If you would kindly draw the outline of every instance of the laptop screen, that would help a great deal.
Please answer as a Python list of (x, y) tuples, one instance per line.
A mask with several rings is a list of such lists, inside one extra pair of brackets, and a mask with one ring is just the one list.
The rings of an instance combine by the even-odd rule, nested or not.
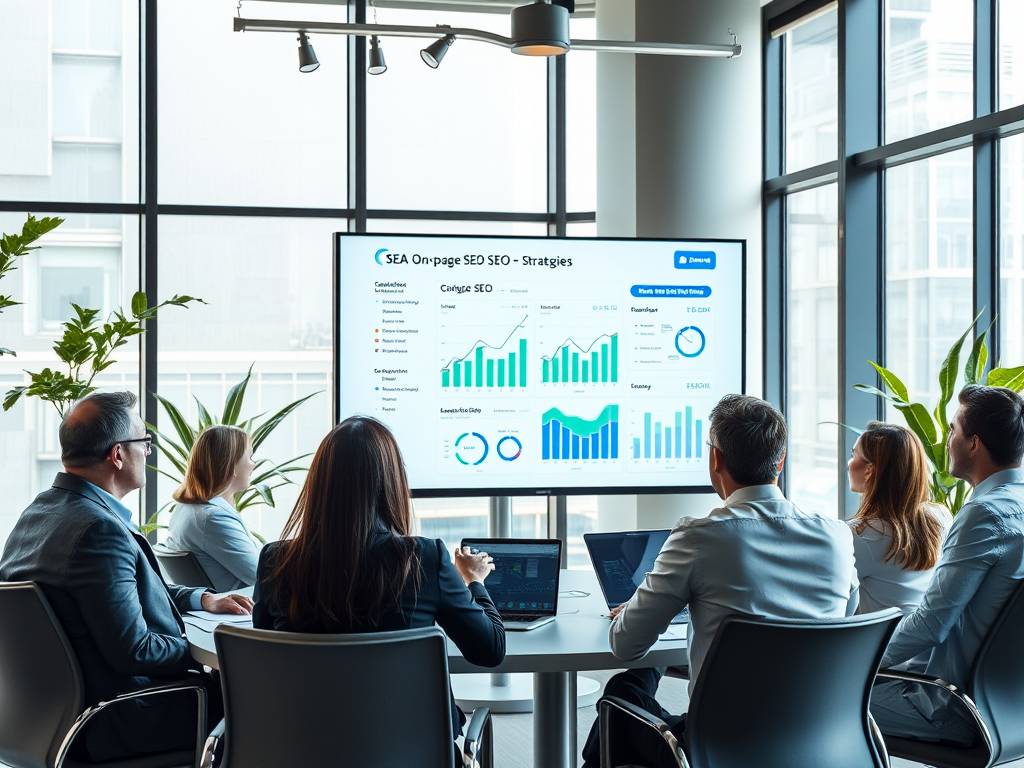
[(558, 578), (560, 566), (561, 542), (557, 540), (473, 539), (464, 539), (462, 544), (478, 551), (487, 552), (494, 560), (495, 570), (489, 574), (484, 583), (497, 609), (502, 615), (523, 614), (555, 614), (557, 605)]
[(646, 576), (653, 569), (655, 560), (670, 533), (666, 530), (657, 530), (619, 532), (613, 533), (585, 534), (584, 537), (597, 577), (610, 609), (629, 601)]

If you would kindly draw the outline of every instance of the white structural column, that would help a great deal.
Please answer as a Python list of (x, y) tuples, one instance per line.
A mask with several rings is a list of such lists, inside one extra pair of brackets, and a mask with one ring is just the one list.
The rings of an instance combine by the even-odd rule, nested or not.
[[(761, 305), (762, 246), (761, 222), (762, 141), (761, 137), (760, 8), (756, 0), (597, 0), (598, 38), (687, 43), (729, 42), (728, 29), (733, 29), (744, 49), (739, 59), (719, 60), (645, 55), (597, 54), (597, 227), (599, 236), (624, 237), (746, 239), (747, 245), (746, 356), (746, 393), (758, 395), (762, 392)], [(669, 527), (682, 515), (704, 516), (719, 503), (716, 495), (637, 496), (633, 521), (637, 527)], [(606, 497), (599, 500), (599, 529), (623, 529), (632, 511), (628, 500)]]

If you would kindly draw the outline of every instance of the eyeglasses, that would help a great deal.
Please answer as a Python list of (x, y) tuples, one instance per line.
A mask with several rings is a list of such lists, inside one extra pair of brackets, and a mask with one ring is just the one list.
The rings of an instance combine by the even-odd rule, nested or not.
[(105, 453), (109, 453), (110, 448), (112, 448), (116, 445), (121, 444), (126, 444), (139, 442), (144, 444), (145, 455), (148, 456), (152, 453), (152, 449), (153, 435), (147, 432), (144, 437), (134, 439), (122, 440), (116, 442), (110, 446)]
[(709, 438), (706, 442), (707, 447), (712, 449), (716, 449), (720, 451), (721, 453), (721, 449), (714, 445), (710, 439)]

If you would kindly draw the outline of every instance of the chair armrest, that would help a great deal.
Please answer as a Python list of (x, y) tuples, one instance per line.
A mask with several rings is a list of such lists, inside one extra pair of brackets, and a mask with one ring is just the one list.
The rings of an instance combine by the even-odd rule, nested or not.
[(972, 699), (952, 684), (938, 678), (934, 678), (918, 673), (890, 669), (878, 670), (875, 679), (886, 679), (917, 683), (943, 689), (964, 705), (973, 718), (981, 734), (990, 753), (992, 753), (994, 748), (990, 730), (976, 705)]
[(876, 722), (869, 712), (868, 717), (868, 721), (871, 738), (879, 757), (881, 758), (883, 768), (892, 768), (883, 735)]
[(150, 687), (120, 694), (112, 700), (101, 702), (94, 706), (87, 708), (76, 720), (62, 742), (55, 761), (55, 768), (62, 768), (74, 740), (90, 720), (101, 711), (113, 705), (137, 699), (190, 690), (196, 693), (198, 714), (196, 745), (196, 767), (199, 768), (202, 754), (204, 729), (206, 725), (207, 707), (207, 691), (204, 686), (188, 681), (180, 681), (172, 683)]
[(465, 765), (475, 768), (493, 768), (493, 735), (491, 714), (488, 707), (477, 707), (473, 712), (470, 720), (467, 726), (463, 752)]
[(224, 736), (225, 730), (225, 722), (223, 718), (214, 728), (206, 740), (202, 756), (200, 762), (200, 768), (212, 768), (215, 754), (219, 741)]
[(690, 768), (689, 764), (681, 745), (675, 735), (664, 721), (639, 707), (616, 697), (606, 696), (598, 701), (601, 751), (600, 764), (602, 768), (613, 768), (611, 761), (610, 728), (612, 711), (617, 710), (632, 717), (648, 727), (658, 732), (673, 754), (679, 768)]

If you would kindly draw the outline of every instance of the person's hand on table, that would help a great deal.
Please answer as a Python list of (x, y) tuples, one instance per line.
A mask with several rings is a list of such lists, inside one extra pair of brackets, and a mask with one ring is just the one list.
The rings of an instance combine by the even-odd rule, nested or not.
[(495, 569), (492, 558), (485, 552), (472, 552), (469, 547), (455, 548), (454, 555), (454, 563), (467, 586), (474, 581), (483, 583), (489, 573)]
[(238, 594), (218, 594), (206, 592), (201, 595), (201, 605), (203, 609), (211, 613), (247, 615), (252, 613), (253, 603), (251, 598)]

